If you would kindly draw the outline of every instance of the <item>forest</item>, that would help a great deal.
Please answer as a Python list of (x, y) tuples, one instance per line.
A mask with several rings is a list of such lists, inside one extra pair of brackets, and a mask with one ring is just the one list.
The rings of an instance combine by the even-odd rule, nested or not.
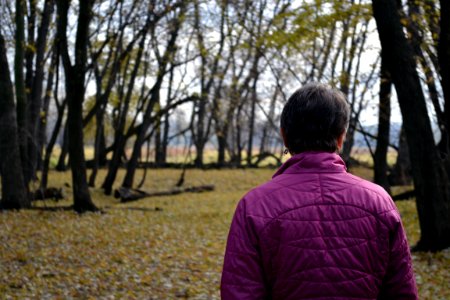
[[(176, 298), (216, 299), (225, 239), (235, 204), (247, 190), (270, 179), (271, 174), (287, 159), (279, 128), (281, 109), (295, 90), (309, 82), (322, 82), (337, 88), (345, 95), (352, 112), (341, 155), (349, 171), (379, 184), (397, 201), (414, 255), (419, 291), (423, 299), (446, 299), (450, 294), (450, 2), (445, 0), (209, 0), (0, 0), (0, 233), (0, 293), (12, 297), (65, 298), (106, 297), (113, 294), (120, 298), (140, 298), (149, 293), (157, 299)], [(142, 263), (149, 265), (151, 270), (138, 269)]]

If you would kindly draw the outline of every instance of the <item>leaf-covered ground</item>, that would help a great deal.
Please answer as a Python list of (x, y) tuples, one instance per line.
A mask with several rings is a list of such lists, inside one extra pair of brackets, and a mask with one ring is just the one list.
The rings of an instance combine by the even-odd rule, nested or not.
[[(62, 207), (70, 205), (70, 199), (55, 203), (38, 203), (39, 209), (0, 213), (0, 299), (49, 299), (92, 298), (115, 299), (129, 298), (144, 299), (219, 299), (220, 274), (227, 232), (236, 203), (247, 190), (269, 179), (274, 170), (238, 170), (221, 171), (188, 170), (185, 185), (216, 184), (216, 191), (202, 194), (183, 194), (175, 196), (145, 199), (127, 204), (121, 204), (111, 197), (105, 197), (98, 188), (91, 190), (95, 203), (104, 209), (105, 214), (91, 213), (78, 215), (69, 210), (49, 211), (49, 207)], [(420, 253), (412, 255), (421, 299), (450, 299), (450, 249), (439, 253)], [(145, 188), (150, 190), (172, 187), (180, 175), (180, 170), (149, 170)], [(411, 244), (418, 240), (418, 223), (413, 200), (398, 203)], [(53, 186), (63, 186), (66, 182), (70, 183), (69, 173), (52, 173), (50, 181)], [(66, 193), (70, 196), (70, 189), (66, 188)]]

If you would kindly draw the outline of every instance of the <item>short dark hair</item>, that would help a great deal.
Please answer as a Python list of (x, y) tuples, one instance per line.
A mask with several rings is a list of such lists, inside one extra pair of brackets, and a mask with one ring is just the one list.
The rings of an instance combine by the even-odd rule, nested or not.
[(280, 123), (285, 135), (287, 147), (292, 155), (306, 151), (322, 151), (333, 152), (337, 151), (337, 140), (346, 130), (348, 126), (350, 114), (350, 110), (345, 97), (343, 93), (336, 89), (324, 84), (316, 83), (309, 83), (296, 91), (288, 100), (282, 111)]

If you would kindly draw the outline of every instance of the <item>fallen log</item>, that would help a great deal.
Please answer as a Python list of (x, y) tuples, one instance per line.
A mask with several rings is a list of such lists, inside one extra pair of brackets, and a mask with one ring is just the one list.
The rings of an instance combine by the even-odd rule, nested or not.
[(55, 201), (58, 201), (64, 199), (64, 192), (62, 188), (48, 187), (49, 188), (42, 189), (38, 189), (33, 192), (30, 192), (31, 201), (44, 200), (51, 199)]
[(411, 190), (393, 196), (392, 199), (395, 201), (399, 201), (408, 200), (415, 197), (415, 190)]
[(136, 201), (143, 198), (159, 196), (166, 196), (175, 195), (183, 193), (200, 193), (209, 191), (213, 191), (216, 187), (213, 185), (200, 185), (202, 186), (182, 187), (177, 187), (169, 190), (159, 191), (150, 192), (138, 189), (129, 188), (121, 187), (115, 190), (114, 195), (115, 198), (120, 198), (122, 203)]

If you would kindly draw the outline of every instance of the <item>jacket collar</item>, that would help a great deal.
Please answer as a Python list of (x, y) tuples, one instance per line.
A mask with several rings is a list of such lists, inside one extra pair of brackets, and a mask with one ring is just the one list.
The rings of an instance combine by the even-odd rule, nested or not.
[(344, 162), (339, 155), (333, 152), (312, 151), (308, 151), (293, 155), (290, 159), (283, 164), (273, 176), (273, 178), (279, 175), (284, 174), (307, 173), (337, 173), (346, 172), (346, 167)]

